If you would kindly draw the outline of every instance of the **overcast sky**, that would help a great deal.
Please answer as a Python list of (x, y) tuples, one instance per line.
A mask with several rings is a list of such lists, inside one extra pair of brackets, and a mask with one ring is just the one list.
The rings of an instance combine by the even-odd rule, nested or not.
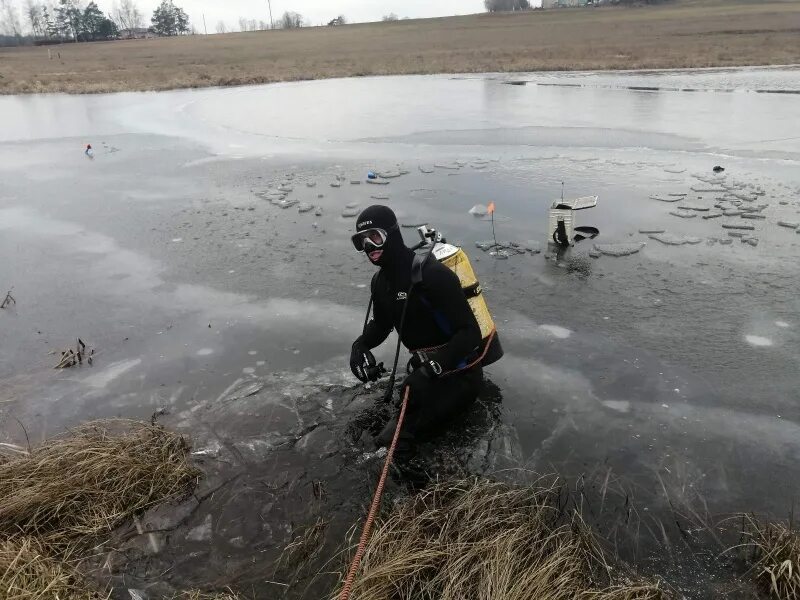
[[(325, 23), (342, 13), (351, 22), (380, 20), (383, 15), (394, 13), (401, 17), (431, 17), (482, 12), (484, 8), (483, 0), (271, 0), (273, 16), (277, 19), (286, 10), (299, 12), (313, 25)], [(203, 31), (202, 17), (204, 13), (209, 32), (214, 32), (218, 21), (223, 20), (230, 27), (238, 28), (239, 17), (269, 21), (267, 0), (174, 0), (175, 4), (183, 8), (189, 15), (192, 23), (199, 33)], [(153, 10), (162, 0), (137, 0), (137, 4), (146, 16), (147, 26)], [(101, 9), (108, 13), (114, 5), (114, 0), (95, 0)], [(22, 0), (18, 0), (18, 4), (22, 6)]]

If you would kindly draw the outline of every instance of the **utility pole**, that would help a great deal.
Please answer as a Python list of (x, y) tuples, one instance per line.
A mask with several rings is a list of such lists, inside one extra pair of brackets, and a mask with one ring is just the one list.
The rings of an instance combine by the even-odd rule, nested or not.
[(206, 23), (205, 15), (203, 12), (203, 20), (205, 35), (208, 35)]
[(268, 8), (269, 8), (270, 20), (271, 29), (274, 29), (274, 25), (272, 12), (271, 7), (271, 0), (267, 0)]

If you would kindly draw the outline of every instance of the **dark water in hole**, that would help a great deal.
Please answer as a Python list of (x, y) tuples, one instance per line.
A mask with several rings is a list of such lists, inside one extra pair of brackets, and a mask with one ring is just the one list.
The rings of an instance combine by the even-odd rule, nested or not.
[[(443, 439), (423, 451), (439, 473), (559, 472), (573, 484), (583, 476), (587, 499), (606, 496), (595, 520), (623, 555), (648, 572), (663, 573), (689, 596), (703, 597), (730, 581), (711, 541), (675, 526), (674, 507), (703, 507), (700, 516), (751, 510), (783, 517), (798, 497), (798, 246), (800, 235), (777, 222), (800, 220), (800, 127), (797, 95), (755, 92), (800, 88), (799, 71), (769, 69), (638, 74), (529, 75), (525, 86), (504, 86), (502, 77), (410, 77), (313, 82), (249, 88), (83, 97), (1, 97), (0, 101), (0, 294), (12, 286), (17, 305), (0, 313), (0, 441), (21, 442), (20, 419), (34, 440), (86, 419), (113, 416), (145, 418), (164, 408), (163, 423), (189, 433), (209, 476), (197, 494), (205, 499), (145, 517), (141, 536), (134, 529), (112, 562), (120, 569), (119, 590), (233, 585), (262, 597), (321, 597), (335, 578), (309, 579), (309, 573), (341, 569), (335, 552), (369, 500), (381, 462), (351, 425), (376, 396), (356, 386), (345, 361), (366, 307), (371, 268), (348, 242), (353, 221), (339, 216), (348, 203), (387, 202), (405, 224), (428, 222), (465, 247), (479, 276), (508, 354), (486, 372), (491, 384), (478, 406)], [(575, 246), (570, 255), (585, 258), (581, 272), (570, 272), (569, 261), (546, 260), (547, 208), (563, 191), (569, 197), (598, 194), (598, 207), (578, 214), (580, 224), (598, 227), (601, 236)], [(753, 196), (765, 220), (681, 218), (668, 214), (684, 204), (710, 208), (731, 191)], [(497, 261), (474, 244), (491, 238), (491, 224), (467, 214), (472, 205), (496, 202), (496, 237), (544, 249)], [(54, 372), (53, 352), (79, 336), (98, 350), (94, 366)], [(321, 518), (322, 547), (295, 554), (293, 564), (275, 563), (283, 548)], [(286, 197), (323, 208), (322, 216), (279, 208), (258, 195), (283, 185), (294, 188)], [(630, 257), (587, 258), (594, 244), (647, 243)], [(698, 245), (669, 246), (638, 232), (655, 229), (702, 240)], [(756, 247), (730, 237), (721, 224), (752, 223)], [(367, 170), (408, 170), (385, 187), (365, 183)], [(712, 166), (724, 166), (726, 193), (691, 190), (714, 189)], [(673, 204), (648, 198), (685, 193), (686, 200)], [(83, 156), (85, 143), (95, 146), (94, 161)], [(389, 361), (392, 339), (377, 355)], [(629, 87), (661, 87), (658, 93)]]

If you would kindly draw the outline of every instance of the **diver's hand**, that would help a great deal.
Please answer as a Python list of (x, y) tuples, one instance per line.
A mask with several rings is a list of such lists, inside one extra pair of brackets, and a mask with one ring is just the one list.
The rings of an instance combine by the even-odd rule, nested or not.
[(361, 382), (366, 383), (371, 379), (367, 369), (376, 366), (376, 361), (369, 348), (364, 345), (359, 337), (353, 344), (351, 349), (350, 366), (352, 372)]

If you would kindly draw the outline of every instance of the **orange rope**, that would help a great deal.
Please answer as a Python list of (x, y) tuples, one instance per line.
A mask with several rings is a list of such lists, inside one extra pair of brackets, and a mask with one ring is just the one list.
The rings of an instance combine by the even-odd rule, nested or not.
[(355, 576), (362, 560), (375, 518), (377, 514), (389, 469), (399, 437), (407, 406), (410, 388), (406, 387), (393, 439), (387, 453), (386, 459), (359, 542), (357, 550), (352, 562), (343, 587), (338, 600), (349, 600)]
[[(407, 406), (409, 395), (409, 389), (406, 386), (397, 424), (391, 444), (388, 450), (383, 468), (359, 542), (356, 553), (353, 559), (342, 589), (339, 596), (339, 600), (348, 600), (350, 596), (355, 577), (366, 549), (367, 544), (381, 500), (389, 469), (399, 437)], [(448, 374), (471, 368), (481, 362), (487, 354), (492, 340), (496, 334), (496, 329), (493, 329), (488, 338), (482, 353), (474, 362), (461, 369), (447, 373)]]

